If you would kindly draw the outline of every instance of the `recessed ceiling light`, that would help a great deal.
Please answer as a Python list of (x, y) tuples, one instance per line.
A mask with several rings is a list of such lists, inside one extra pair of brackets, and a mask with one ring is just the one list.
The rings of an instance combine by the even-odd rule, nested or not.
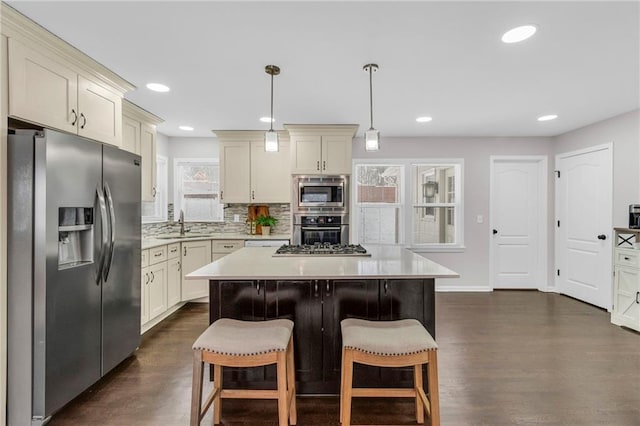
[(525, 40), (529, 38), (535, 34), (538, 28), (534, 25), (524, 25), (512, 29), (504, 33), (501, 40), (505, 43), (517, 43)]
[(261, 117), (260, 120), (261, 122), (268, 123), (272, 121), (275, 122), (275, 119), (272, 120), (271, 117)]
[(424, 123), (432, 121), (432, 117), (426, 116), (423, 116), (416, 118), (416, 121), (420, 123)]
[(194, 129), (193, 127), (184, 125), (183, 125), (179, 126), (180, 131), (181, 130), (188, 131), (193, 131)]
[(558, 116), (559, 115), (551, 114), (549, 115), (545, 115), (538, 117), (537, 121), (548, 121), (556, 119)]
[(149, 83), (145, 86), (150, 90), (158, 92), (167, 92), (171, 90), (168, 86), (158, 83)]

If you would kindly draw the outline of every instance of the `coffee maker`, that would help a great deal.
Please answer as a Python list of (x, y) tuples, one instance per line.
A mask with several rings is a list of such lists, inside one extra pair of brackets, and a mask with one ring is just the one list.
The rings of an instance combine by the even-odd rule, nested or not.
[(629, 228), (632, 229), (640, 229), (640, 204), (633, 204), (629, 205)]

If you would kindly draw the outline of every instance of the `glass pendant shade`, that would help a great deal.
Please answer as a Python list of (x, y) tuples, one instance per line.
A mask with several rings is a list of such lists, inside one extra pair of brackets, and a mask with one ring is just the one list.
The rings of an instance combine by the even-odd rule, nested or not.
[(365, 132), (365, 151), (379, 151), (379, 132), (375, 129), (371, 128)]
[(278, 135), (276, 131), (272, 130), (268, 130), (265, 134), (265, 151), (268, 152), (277, 152), (279, 148), (278, 139)]

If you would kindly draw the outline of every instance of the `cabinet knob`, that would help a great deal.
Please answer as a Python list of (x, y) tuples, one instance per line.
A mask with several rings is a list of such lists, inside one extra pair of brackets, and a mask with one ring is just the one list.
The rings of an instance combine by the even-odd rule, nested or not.
[(319, 172), (320, 168), (320, 162), (318, 159), (317, 164), (317, 169)]
[(153, 272), (150, 272), (151, 278), (150, 282), (153, 282), (154, 280), (154, 276)]
[(499, 232), (495, 229), (494, 228), (492, 232), (494, 235), (498, 233)]
[(640, 292), (639, 290), (636, 294), (636, 299), (635, 299), (637, 304), (640, 304)]
[(605, 234), (601, 234), (597, 236), (597, 239), (602, 240), (606, 240), (606, 236)]
[(156, 187), (153, 187), (152, 190), (152, 195), (155, 199), (155, 197), (157, 193)]
[(220, 200), (223, 200), (223, 192), (221, 189), (220, 194)]
[(179, 271), (181, 271), (181, 262), (179, 261), (177, 262), (178, 270)]
[(85, 117), (83, 113), (81, 113), (80, 116), (83, 120), (83, 122), (81, 126), (79, 127), (82, 129), (84, 129), (87, 122), (86, 115)]
[(260, 283), (259, 280), (256, 284), (257, 294), (260, 295)]
[(628, 257), (624, 257), (624, 261), (625, 260), (627, 261), (631, 259)]
[(323, 161), (323, 171), (326, 170), (326, 161)]
[(186, 256), (187, 256), (187, 247), (185, 246), (183, 250), (183, 255)]
[(252, 193), (251, 198), (254, 199), (255, 199), (255, 191), (252, 191)]
[(72, 122), (71, 125), (74, 126), (75, 126), (76, 122), (77, 122), (78, 116), (75, 110), (76, 109), (72, 109), (71, 113), (72, 113), (74, 117)]

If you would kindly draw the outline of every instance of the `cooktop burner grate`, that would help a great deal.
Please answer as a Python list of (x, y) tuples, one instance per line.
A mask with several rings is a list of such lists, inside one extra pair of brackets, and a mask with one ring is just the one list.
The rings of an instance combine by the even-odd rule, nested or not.
[(366, 249), (360, 245), (319, 243), (320, 244), (308, 245), (283, 245), (276, 250), (273, 256), (370, 256)]

